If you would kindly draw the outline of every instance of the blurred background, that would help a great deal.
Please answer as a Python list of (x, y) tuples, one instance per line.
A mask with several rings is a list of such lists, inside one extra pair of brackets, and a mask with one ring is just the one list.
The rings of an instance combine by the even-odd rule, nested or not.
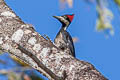
[[(75, 16), (71, 24), (68, 29), (68, 31), (71, 35), (73, 38), (75, 46), (76, 55), (77, 59), (83, 60), (91, 63), (106, 77), (110, 80), (120, 80), (119, 74), (120, 70), (120, 19), (120, 0), (5, 0), (6, 2), (13, 10), (25, 23), (32, 24), (37, 32), (38, 32), (42, 35), (46, 34), (47, 35), (49, 36), (52, 41), (53, 41), (55, 37), (61, 26), (60, 22), (51, 16), (58, 15), (71, 14), (75, 14)], [(5, 53), (0, 55), (0, 80), (49, 80), (43, 76), (35, 70), (19, 61), (20, 62), (19, 63), (15, 61), (18, 61), (14, 56), (11, 58), (11, 56), (7, 53)], [(16, 59), (14, 61), (12, 58)], [(18, 64), (21, 63), (23, 64)]]

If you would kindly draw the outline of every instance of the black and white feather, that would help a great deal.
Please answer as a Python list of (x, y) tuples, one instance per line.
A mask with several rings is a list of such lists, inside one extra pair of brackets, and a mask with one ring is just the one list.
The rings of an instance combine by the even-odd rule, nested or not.
[(71, 22), (67, 16), (65, 15), (63, 16), (53, 16), (56, 18), (62, 23), (62, 26), (55, 39), (54, 40), (55, 45), (60, 48), (60, 49), (64, 51), (65, 49), (69, 49), (70, 51), (70, 53), (69, 54), (75, 57), (75, 51), (73, 41), (71, 35), (70, 36), (69, 32), (66, 31), (66, 30), (70, 24)]

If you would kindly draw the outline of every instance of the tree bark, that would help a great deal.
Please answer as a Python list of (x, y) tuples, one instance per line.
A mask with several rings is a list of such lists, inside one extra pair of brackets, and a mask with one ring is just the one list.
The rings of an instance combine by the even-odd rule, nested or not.
[(68, 54), (69, 52), (70, 51), (66, 49), (64, 52), (62, 51), (53, 44), (50, 40), (45, 38), (38, 33), (34, 30), (33, 26), (30, 25), (25, 23), (8, 7), (4, 1), (5, 0), (0, 0), (0, 52), (5, 53), (3, 52), (7, 52), (11, 54), (12, 55), (14, 55), (38, 71), (49, 79), (52, 80), (108, 80), (98, 71), (97, 71), (93, 65), (87, 62), (79, 60), (75, 58)]

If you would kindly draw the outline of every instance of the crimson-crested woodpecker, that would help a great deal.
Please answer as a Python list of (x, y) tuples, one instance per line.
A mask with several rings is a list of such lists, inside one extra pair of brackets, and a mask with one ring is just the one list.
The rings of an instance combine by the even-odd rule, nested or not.
[(66, 15), (60, 16), (52, 16), (59, 20), (62, 24), (62, 26), (55, 39), (54, 40), (55, 45), (60, 48), (60, 49), (65, 50), (66, 48), (70, 50), (70, 53), (69, 54), (75, 57), (75, 51), (73, 41), (71, 35), (66, 31), (68, 27), (72, 21), (74, 16), (74, 14), (70, 15)]

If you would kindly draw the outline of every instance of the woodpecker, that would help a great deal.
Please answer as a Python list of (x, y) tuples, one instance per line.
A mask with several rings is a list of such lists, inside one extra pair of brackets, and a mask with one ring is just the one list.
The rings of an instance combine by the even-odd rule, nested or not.
[(74, 57), (75, 57), (75, 51), (73, 41), (71, 35), (70, 36), (69, 32), (66, 31), (68, 27), (72, 21), (74, 16), (74, 14), (70, 15), (66, 15), (60, 16), (52, 16), (59, 20), (62, 24), (62, 26), (60, 30), (56, 36), (56, 38), (54, 40), (55, 45), (61, 49), (61, 50), (65, 50), (66, 48), (70, 50), (70, 53), (68, 53)]

